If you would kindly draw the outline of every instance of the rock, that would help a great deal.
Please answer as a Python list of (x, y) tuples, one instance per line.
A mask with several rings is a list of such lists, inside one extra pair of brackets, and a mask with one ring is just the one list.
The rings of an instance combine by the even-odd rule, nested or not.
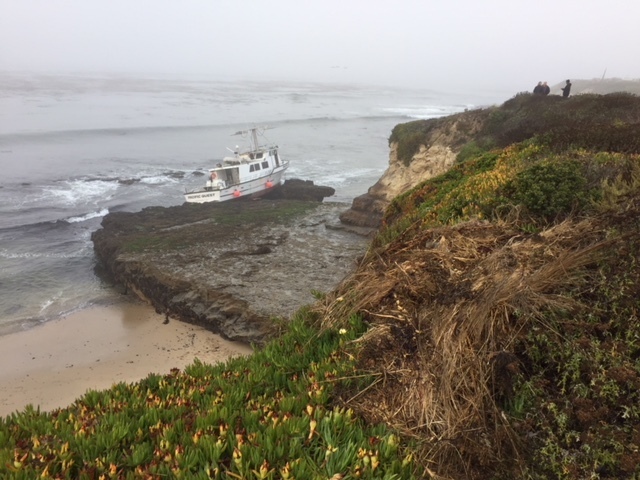
[[(236, 200), (228, 202), (204, 204), (186, 204), (174, 207), (151, 207), (135, 213), (115, 212), (103, 217), (102, 228), (92, 234), (95, 252), (108, 276), (126, 291), (133, 292), (167, 316), (204, 326), (228, 339), (260, 344), (272, 334), (273, 317), (287, 318), (302, 306), (315, 302), (314, 291), (327, 292), (336, 286), (355, 264), (354, 260), (365, 251), (367, 238), (339, 227), (338, 215), (349, 205), (263, 197), (258, 200)], [(306, 183), (301, 187), (316, 191), (320, 188)], [(292, 192), (284, 188), (286, 196)]]
[(394, 142), (390, 144), (389, 166), (378, 181), (365, 194), (354, 199), (352, 206), (339, 217), (344, 224), (362, 227), (378, 228), (381, 224), (386, 208), (395, 197), (411, 189), (420, 183), (443, 173), (451, 168), (461, 147), (477, 133), (482, 125), (482, 119), (486, 114), (480, 110), (466, 112), (442, 118), (423, 120), (426, 132), (418, 152), (414, 154), (410, 162), (406, 163), (398, 158), (398, 145)]
[(282, 186), (273, 190), (267, 194), (267, 198), (279, 198), (303, 200), (314, 201), (321, 201), (325, 198), (335, 195), (335, 189), (325, 186), (315, 186), (313, 181), (297, 179), (287, 179)]
[(388, 203), (375, 197), (370, 192), (354, 199), (351, 208), (342, 213), (339, 218), (344, 224), (359, 227), (363, 227), (376, 228), (380, 226), (383, 217), (384, 211)]

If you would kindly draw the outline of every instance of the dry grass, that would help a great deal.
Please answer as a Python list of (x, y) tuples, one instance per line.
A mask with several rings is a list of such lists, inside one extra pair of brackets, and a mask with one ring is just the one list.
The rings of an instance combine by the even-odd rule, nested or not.
[(439, 475), (472, 478), (485, 467), (508, 461), (516, 464), (522, 448), (501, 406), (509, 399), (513, 375), (521, 368), (512, 347), (516, 338), (534, 325), (544, 321), (544, 313), (550, 310), (570, 313), (581, 306), (557, 292), (584, 289), (590, 271), (588, 267), (609, 251), (603, 223), (593, 216), (588, 219), (569, 219), (538, 234), (524, 235), (514, 222), (504, 221), (493, 223), (472, 222), (420, 232), (408, 240), (399, 239), (380, 250), (368, 252), (359, 269), (319, 306), (325, 327), (343, 328), (349, 315), (362, 314), (370, 325), (369, 331), (357, 342), (360, 367), (375, 374), (379, 380), (351, 405), (370, 421), (387, 423), (423, 442), (424, 464)]

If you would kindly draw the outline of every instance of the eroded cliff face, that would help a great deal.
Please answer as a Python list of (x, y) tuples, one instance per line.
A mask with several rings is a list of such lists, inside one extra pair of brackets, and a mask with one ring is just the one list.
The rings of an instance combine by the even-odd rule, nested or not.
[(428, 120), (439, 123), (425, 135), (423, 143), (407, 164), (398, 158), (398, 143), (394, 142), (390, 144), (389, 166), (379, 180), (365, 194), (355, 198), (350, 209), (341, 214), (340, 219), (344, 224), (362, 227), (376, 228), (380, 226), (385, 210), (393, 198), (422, 182), (445, 172), (454, 164), (461, 147), (475, 136), (481, 128), (486, 115), (482, 111), (478, 110), (455, 115), (442, 119)]

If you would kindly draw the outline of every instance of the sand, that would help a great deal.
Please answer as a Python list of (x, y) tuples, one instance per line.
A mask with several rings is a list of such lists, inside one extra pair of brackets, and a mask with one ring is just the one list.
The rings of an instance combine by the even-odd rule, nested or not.
[(172, 368), (183, 369), (197, 358), (206, 363), (218, 363), (233, 356), (250, 354), (252, 350), (248, 345), (228, 341), (202, 328), (174, 320), (165, 323), (165, 317), (157, 314), (151, 307), (140, 302), (128, 301), (114, 305), (89, 308), (34, 328), (0, 337), (0, 418), (22, 409), (29, 404), (40, 407), (42, 412), (69, 405), (88, 390), (106, 389), (119, 382), (136, 382), (151, 373), (167, 374)]

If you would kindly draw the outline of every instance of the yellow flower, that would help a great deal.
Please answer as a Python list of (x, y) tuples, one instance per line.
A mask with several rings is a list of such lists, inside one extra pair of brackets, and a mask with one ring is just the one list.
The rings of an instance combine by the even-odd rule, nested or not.
[(310, 422), (310, 432), (308, 437), (309, 441), (313, 436), (317, 425), (317, 421), (312, 419)]

